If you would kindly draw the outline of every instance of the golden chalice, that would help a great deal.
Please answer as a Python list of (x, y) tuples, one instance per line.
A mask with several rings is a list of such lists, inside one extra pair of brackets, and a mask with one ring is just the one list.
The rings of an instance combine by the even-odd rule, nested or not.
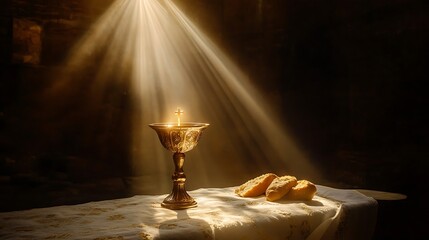
[(185, 186), (186, 176), (184, 173), (183, 168), (185, 157), (184, 153), (193, 149), (197, 144), (204, 129), (205, 129), (210, 125), (206, 123), (180, 122), (180, 114), (182, 113), (179, 109), (176, 113), (178, 116), (178, 123), (157, 123), (149, 124), (150, 127), (155, 130), (162, 145), (167, 149), (173, 152), (173, 161), (175, 166), (175, 170), (172, 176), (173, 184), (172, 192), (167, 196), (161, 204), (161, 206), (171, 209), (185, 209), (195, 207), (197, 206), (197, 202), (186, 192)]

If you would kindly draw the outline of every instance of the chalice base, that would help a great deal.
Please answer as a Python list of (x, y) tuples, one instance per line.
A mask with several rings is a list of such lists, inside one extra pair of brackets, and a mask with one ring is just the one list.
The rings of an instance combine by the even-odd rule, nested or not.
[(173, 191), (167, 196), (161, 204), (161, 206), (166, 208), (175, 210), (186, 209), (190, 208), (197, 207), (197, 203), (186, 191), (184, 187), (184, 183), (174, 183), (173, 187)]

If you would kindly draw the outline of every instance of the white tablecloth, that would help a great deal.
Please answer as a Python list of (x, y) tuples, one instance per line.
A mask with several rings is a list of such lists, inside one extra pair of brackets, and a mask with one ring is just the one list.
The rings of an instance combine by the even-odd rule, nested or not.
[(355, 190), (340, 190), (317, 185), (318, 191), (313, 200), (308, 202), (290, 201), (267, 202), (263, 196), (255, 198), (243, 198), (235, 195), (233, 191), (235, 187), (225, 188), (206, 188), (187, 192), (198, 201), (198, 207), (185, 210), (171, 210), (163, 208), (159, 205), (166, 195), (153, 196), (147, 195), (140, 195), (129, 198), (101, 201), (69, 206), (64, 206), (0, 213), (0, 239), (235, 239), (312, 239), (371, 239), (376, 220), (377, 208), (377, 202), (373, 199), (365, 196)]

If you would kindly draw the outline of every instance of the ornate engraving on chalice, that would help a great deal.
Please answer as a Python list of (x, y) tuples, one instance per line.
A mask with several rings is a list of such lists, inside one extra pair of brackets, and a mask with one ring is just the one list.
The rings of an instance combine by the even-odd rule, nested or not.
[(186, 176), (184, 173), (183, 168), (185, 157), (184, 153), (193, 149), (197, 144), (203, 131), (210, 125), (206, 123), (200, 123), (186, 122), (182, 123), (178, 122), (175, 126), (173, 123), (157, 123), (149, 124), (150, 127), (155, 130), (162, 145), (167, 149), (173, 152), (173, 161), (175, 166), (175, 170), (172, 176), (173, 184), (172, 192), (167, 196), (161, 204), (163, 207), (171, 209), (185, 209), (195, 207), (197, 206), (197, 202), (186, 192), (185, 186)]

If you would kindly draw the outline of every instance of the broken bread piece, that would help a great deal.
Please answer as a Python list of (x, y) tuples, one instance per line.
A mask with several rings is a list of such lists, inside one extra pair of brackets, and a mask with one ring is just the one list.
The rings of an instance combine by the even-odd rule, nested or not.
[(312, 200), (313, 197), (317, 191), (316, 185), (307, 180), (299, 180), (296, 186), (292, 187), (288, 193), (286, 194), (285, 199), (290, 200), (296, 200), (307, 201)]
[(241, 185), (237, 188), (235, 189), (235, 193), (240, 196), (245, 197), (254, 197), (259, 196), (265, 193), (266, 190), (271, 183), (276, 177), (277, 179), (277, 175), (273, 173), (267, 173), (260, 176), (254, 178)]
[(296, 184), (297, 186), (297, 181), (296, 177), (287, 175), (279, 177), (278, 177), (274, 179), (268, 187), (265, 193), (266, 195), (266, 200), (271, 201), (275, 201), (281, 198), (287, 194)]

